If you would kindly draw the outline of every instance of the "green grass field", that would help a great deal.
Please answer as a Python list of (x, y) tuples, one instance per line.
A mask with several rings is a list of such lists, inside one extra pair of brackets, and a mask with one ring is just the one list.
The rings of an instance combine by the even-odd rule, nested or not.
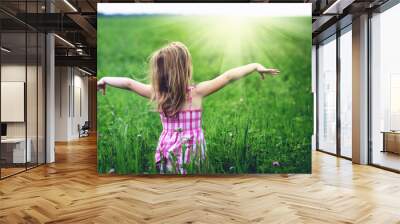
[[(268, 77), (261, 82), (258, 74), (253, 74), (226, 87), (203, 100), (203, 127), (207, 144), (207, 157), (202, 169), (194, 172), (203, 174), (274, 173), (311, 173), (311, 138), (313, 126), (313, 101), (311, 90), (311, 17), (260, 17), (239, 21), (233, 18), (181, 16), (146, 16), (112, 17), (98, 16), (98, 79), (104, 76), (125, 76), (148, 83), (148, 60), (151, 53), (171, 41), (180, 41), (187, 45), (192, 55), (194, 71), (194, 83), (210, 79), (233, 67), (255, 62), (280, 69), (281, 75), (277, 77)], [(119, 174), (141, 174), (156, 173), (154, 155), (159, 136), (162, 130), (159, 114), (153, 111), (152, 106), (147, 100), (131, 92), (109, 87), (105, 96), (98, 92), (98, 173), (106, 173), (112, 168)], [(273, 161), (279, 161), (280, 166), (272, 166)]]

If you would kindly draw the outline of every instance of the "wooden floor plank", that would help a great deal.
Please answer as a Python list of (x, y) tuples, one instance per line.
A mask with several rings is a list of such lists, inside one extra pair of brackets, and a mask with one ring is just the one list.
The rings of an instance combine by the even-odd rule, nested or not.
[(94, 136), (77, 141), (56, 145), (56, 163), (42, 166), (0, 181), (0, 223), (400, 223), (400, 175), (369, 166), (354, 165), (350, 161), (313, 151), (313, 175), (246, 175), (222, 177), (165, 177), (99, 176), (96, 171), (96, 140)]

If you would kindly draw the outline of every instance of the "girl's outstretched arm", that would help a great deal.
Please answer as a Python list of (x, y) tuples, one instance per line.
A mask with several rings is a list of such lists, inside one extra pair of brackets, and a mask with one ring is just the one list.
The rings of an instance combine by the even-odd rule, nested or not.
[(104, 77), (99, 80), (97, 84), (98, 90), (102, 90), (104, 96), (106, 91), (106, 86), (108, 85), (119, 88), (129, 90), (135, 92), (140, 95), (147, 98), (150, 98), (152, 90), (151, 91), (151, 86), (129, 78), (121, 77)]
[(280, 71), (276, 69), (270, 68), (266, 68), (258, 63), (249, 64), (231, 69), (227, 71), (215, 78), (211, 80), (206, 81), (199, 83), (196, 87), (196, 92), (200, 95), (204, 97), (209, 95), (217, 91), (225, 86), (229, 83), (244, 77), (250, 74), (255, 71), (256, 71), (260, 74), (262, 79), (264, 79), (265, 74), (278, 75)]

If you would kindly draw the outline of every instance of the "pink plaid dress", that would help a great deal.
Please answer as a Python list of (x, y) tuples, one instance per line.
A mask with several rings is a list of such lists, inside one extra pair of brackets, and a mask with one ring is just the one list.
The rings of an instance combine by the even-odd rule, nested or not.
[[(190, 87), (188, 91), (188, 95), (189, 109), (179, 111), (175, 117), (167, 117), (160, 111), (160, 116), (163, 128), (163, 130), (160, 136), (155, 155), (156, 164), (163, 162), (167, 169), (171, 169), (173, 163), (175, 162), (176, 169), (180, 169), (181, 173), (185, 173), (185, 171), (182, 167), (182, 164), (188, 164), (195, 155), (201, 156), (200, 159), (204, 159), (205, 155), (206, 145), (201, 124), (202, 109), (192, 109), (192, 99), (191, 92), (194, 87)], [(160, 172), (165, 172), (161, 166)]]

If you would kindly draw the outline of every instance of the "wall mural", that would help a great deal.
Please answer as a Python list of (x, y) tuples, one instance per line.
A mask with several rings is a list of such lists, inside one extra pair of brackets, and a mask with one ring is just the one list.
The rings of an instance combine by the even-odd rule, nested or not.
[(311, 89), (311, 4), (253, 4), (249, 3), (231, 4), (226, 3), (214, 4), (197, 3), (184, 4), (131, 3), (127, 4), (105, 3), (98, 6), (98, 172), (103, 174), (203, 174), (284, 173), (311, 173), (311, 138), (313, 130), (313, 101)]

